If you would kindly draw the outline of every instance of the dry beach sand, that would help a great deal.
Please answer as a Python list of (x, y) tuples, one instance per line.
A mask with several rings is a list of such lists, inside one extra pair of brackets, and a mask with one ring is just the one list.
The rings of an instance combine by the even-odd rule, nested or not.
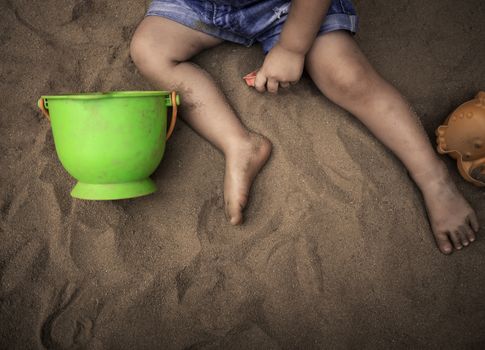
[[(149, 1), (79, 0), (0, 0), (0, 79), (2, 98), (0, 138), (0, 349), (388, 349), (392, 348), (485, 349), (485, 229), (473, 246), (446, 258), (434, 245), (420, 194), (401, 165), (358, 121), (320, 95), (308, 78), (279, 96), (260, 95), (246, 87), (241, 77), (259, 66), (263, 58), (260, 47), (246, 48), (226, 43), (194, 59), (214, 76), (247, 126), (268, 136), (274, 143), (274, 155), (255, 183), (244, 226), (233, 228), (225, 222), (222, 205), (223, 157), (183, 123), (179, 123), (161, 165), (153, 177), (160, 189), (156, 194), (133, 200), (98, 202), (73, 200), (68, 194), (75, 181), (63, 170), (56, 156), (50, 126), (35, 107), (38, 96), (65, 92), (152, 89), (136, 71), (127, 51), (131, 36)], [(433, 142), (433, 131), (450, 112), (485, 86), (485, 5), (482, 0), (383, 1), (355, 1), (361, 18), (361, 30), (356, 39), (376, 67), (406, 95), (419, 114)], [(454, 177), (485, 227), (485, 192), (462, 181), (450, 160), (446, 161)]]

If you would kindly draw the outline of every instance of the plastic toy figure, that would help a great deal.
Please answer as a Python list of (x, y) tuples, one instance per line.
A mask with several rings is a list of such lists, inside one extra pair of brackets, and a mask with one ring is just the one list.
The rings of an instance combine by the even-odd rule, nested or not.
[(469, 182), (480, 187), (485, 187), (485, 92), (479, 92), (474, 99), (461, 105), (446, 119), (444, 124), (437, 128), (436, 132), (438, 145), (437, 149), (440, 154), (448, 154), (452, 157), (457, 160), (457, 164), (460, 174)]

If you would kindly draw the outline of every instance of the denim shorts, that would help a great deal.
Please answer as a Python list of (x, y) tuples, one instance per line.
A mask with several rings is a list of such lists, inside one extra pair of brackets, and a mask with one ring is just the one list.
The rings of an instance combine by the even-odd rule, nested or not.
[[(261, 43), (263, 49), (266, 54), (277, 42), (288, 14), (291, 1), (285, 0), (153, 0), (149, 6), (146, 16), (158, 16), (167, 18), (191, 28), (221, 39), (249, 46), (256, 42)], [(346, 30), (352, 33), (356, 33), (358, 28), (358, 18), (355, 10), (350, 0), (333, 0), (319, 31), (319, 35), (325, 33), (337, 30)]]

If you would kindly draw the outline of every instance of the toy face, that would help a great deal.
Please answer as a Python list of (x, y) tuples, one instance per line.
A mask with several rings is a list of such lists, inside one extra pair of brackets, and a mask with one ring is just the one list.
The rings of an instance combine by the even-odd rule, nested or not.
[[(438, 143), (442, 153), (459, 153), (463, 159), (470, 161), (485, 157), (485, 93), (479, 93), (475, 99), (465, 103), (456, 109), (448, 118), (444, 125), (440, 126), (437, 131)], [(452, 155), (455, 159), (459, 154)]]

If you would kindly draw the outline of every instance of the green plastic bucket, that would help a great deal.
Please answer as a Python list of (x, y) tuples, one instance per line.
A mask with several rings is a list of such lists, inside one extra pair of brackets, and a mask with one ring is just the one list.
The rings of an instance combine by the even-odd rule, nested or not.
[[(166, 140), (170, 137), (175, 125), (179, 97), (175, 92), (157, 91), (129, 91), (125, 92), (92, 93), (44, 96), (38, 100), (38, 106), (50, 121), (57, 154), (63, 166), (78, 182), (70, 194), (76, 198), (91, 200), (109, 200), (131, 198), (146, 195), (156, 191), (156, 186), (149, 177), (159, 165), (164, 153)], [(170, 105), (172, 109), (172, 116), (170, 126), (167, 132), (167, 109)]]

